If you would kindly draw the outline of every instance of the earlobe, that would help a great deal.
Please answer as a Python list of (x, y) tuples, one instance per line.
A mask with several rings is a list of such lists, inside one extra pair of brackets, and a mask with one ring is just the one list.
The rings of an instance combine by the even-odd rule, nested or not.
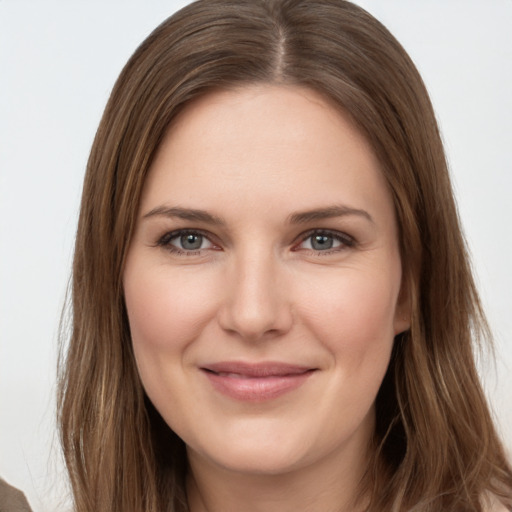
[(411, 326), (411, 316), (412, 312), (411, 301), (411, 293), (407, 284), (403, 282), (401, 288), (397, 302), (395, 311), (394, 324), (394, 334), (397, 335), (407, 331)]
[(394, 334), (397, 335), (402, 333), (406, 331), (410, 328), (411, 324), (410, 315), (408, 314), (402, 313), (401, 308), (397, 308), (395, 315), (394, 326)]

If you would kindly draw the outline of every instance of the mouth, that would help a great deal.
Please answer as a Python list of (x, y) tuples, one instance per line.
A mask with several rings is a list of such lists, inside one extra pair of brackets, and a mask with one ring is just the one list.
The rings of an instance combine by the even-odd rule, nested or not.
[(215, 390), (228, 397), (239, 401), (260, 402), (271, 400), (293, 391), (306, 382), (317, 369), (305, 366), (276, 362), (266, 362), (253, 364), (241, 362), (220, 362), (206, 365), (200, 368)]

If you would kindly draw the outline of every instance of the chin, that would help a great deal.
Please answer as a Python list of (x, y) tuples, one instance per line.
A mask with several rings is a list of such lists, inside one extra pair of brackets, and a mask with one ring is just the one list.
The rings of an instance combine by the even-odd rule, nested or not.
[[(243, 475), (250, 475), (273, 476), (285, 474), (301, 468), (306, 462), (300, 453), (294, 453), (282, 452), (279, 450), (269, 450), (259, 447), (241, 447), (233, 446), (229, 451), (225, 451), (221, 454), (199, 454), (199, 457), (209, 459), (212, 464), (228, 472)], [(188, 449), (189, 458), (197, 454), (192, 454), (190, 449)]]

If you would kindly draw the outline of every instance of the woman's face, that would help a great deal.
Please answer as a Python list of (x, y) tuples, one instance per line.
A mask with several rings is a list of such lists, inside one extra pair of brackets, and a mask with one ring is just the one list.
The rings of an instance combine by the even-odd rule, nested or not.
[(136, 231), (129, 251), (124, 276), (124, 289), (136, 361), (145, 391), (166, 422), (187, 443), (189, 459), (239, 472), (276, 474), (333, 460), (352, 462), (363, 457), (374, 426), (374, 401), (389, 362), (394, 336), (408, 327), (408, 316), (400, 304), (401, 268), (393, 203), (375, 155), (351, 122), (318, 94), (305, 88), (263, 85), (210, 93), (189, 105), (178, 117), (161, 144), (145, 184)]

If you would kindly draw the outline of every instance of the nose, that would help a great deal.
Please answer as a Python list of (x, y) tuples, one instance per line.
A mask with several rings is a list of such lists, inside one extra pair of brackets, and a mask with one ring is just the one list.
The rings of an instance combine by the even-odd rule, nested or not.
[(293, 317), (291, 303), (288, 299), (290, 291), (286, 285), (280, 263), (270, 255), (253, 254), (239, 257), (227, 276), (224, 300), (219, 312), (219, 323), (223, 330), (236, 334), (246, 341), (254, 341), (281, 336), (290, 330), (293, 323)]

